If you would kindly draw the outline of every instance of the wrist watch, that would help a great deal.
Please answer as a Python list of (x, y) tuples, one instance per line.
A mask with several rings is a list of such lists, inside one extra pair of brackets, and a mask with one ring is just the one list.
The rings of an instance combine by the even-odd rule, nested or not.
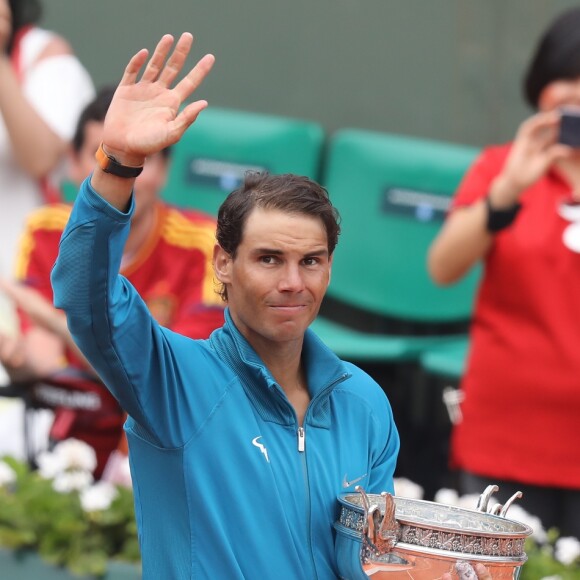
[(95, 155), (95, 157), (100, 168), (105, 172), (123, 178), (136, 178), (142, 171), (144, 166), (133, 167), (124, 165), (120, 163), (111, 155), (105, 152), (102, 142)]

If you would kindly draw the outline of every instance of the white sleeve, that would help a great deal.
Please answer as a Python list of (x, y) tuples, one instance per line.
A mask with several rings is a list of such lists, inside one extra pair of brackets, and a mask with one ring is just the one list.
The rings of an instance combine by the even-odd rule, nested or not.
[(39, 114), (55, 133), (65, 140), (70, 141), (73, 136), (79, 116), (86, 105), (94, 98), (95, 92), (91, 77), (75, 56), (66, 54), (50, 57), (41, 60), (27, 72), (23, 85), (23, 90), (26, 97)]

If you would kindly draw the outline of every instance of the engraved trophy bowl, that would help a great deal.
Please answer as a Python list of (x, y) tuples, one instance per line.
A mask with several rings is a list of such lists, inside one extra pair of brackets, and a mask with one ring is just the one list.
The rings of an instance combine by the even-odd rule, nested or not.
[(388, 493), (368, 494), (359, 487), (355, 493), (341, 494), (338, 498), (340, 513), (335, 525), (336, 533), (335, 549), (340, 577), (344, 580), (436, 580), (448, 571), (454, 579), (460, 578), (456, 570), (457, 561), (482, 562), (489, 570), (494, 580), (517, 579), (522, 566), (527, 559), (524, 550), (525, 539), (533, 532), (529, 526), (506, 517), (509, 506), (521, 493), (514, 494), (503, 506), (497, 503), (488, 508), (491, 495), (498, 490), (498, 486), (489, 486), (480, 497), (477, 506), (473, 510), (426, 501), (392, 496)]

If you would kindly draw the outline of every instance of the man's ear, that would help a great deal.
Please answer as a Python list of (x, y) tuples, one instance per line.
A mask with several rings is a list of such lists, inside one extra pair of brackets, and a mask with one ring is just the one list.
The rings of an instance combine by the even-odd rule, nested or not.
[(332, 267), (333, 261), (333, 253), (330, 257), (329, 262), (328, 278), (327, 289), (330, 284), (331, 280)]
[(226, 252), (219, 244), (215, 244), (213, 254), (213, 265), (216, 277), (221, 284), (228, 284), (231, 280), (231, 267), (232, 259), (229, 253)]

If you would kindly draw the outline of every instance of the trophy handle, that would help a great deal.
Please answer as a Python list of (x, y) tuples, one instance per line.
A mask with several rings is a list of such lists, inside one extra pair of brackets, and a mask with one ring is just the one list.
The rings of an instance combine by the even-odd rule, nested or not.
[(490, 499), (493, 494), (499, 490), (499, 487), (496, 485), (489, 485), (480, 496), (476, 506), (476, 510), (484, 513), (488, 511), (488, 506)]
[(382, 518), (379, 506), (375, 503), (371, 504), (368, 496), (362, 486), (358, 486), (354, 489), (361, 495), (364, 512), (361, 549), (360, 554), (361, 564), (379, 564), (384, 571), (401, 569), (401, 567), (411, 567), (411, 563), (392, 551), (399, 538), (399, 525), (395, 517), (395, 500), (391, 494), (384, 492), (380, 495), (385, 499), (385, 512)]
[(485, 512), (505, 518), (507, 517), (507, 512), (514, 501), (522, 497), (523, 494), (520, 490), (515, 493), (506, 501), (504, 505), (497, 503), (490, 507), (488, 507), (489, 502), (492, 495), (500, 489), (497, 485), (489, 485), (480, 496), (477, 503), (476, 510), (481, 512)]

